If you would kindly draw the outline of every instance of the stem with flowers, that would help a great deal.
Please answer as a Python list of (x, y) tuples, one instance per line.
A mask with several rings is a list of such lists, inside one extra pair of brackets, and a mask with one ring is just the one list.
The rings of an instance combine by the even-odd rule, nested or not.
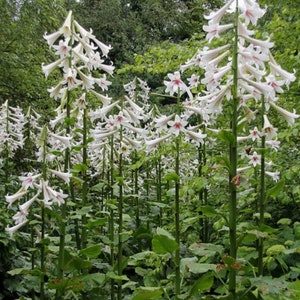
[[(117, 266), (118, 276), (122, 276), (123, 266), (122, 262), (123, 258), (123, 242), (122, 238), (123, 224), (123, 179), (124, 181), (123, 174), (123, 154), (120, 152), (118, 159), (119, 160), (118, 169), (119, 173), (118, 174), (118, 184), (119, 188), (118, 203), (118, 247)], [(118, 291), (117, 298), (118, 300), (122, 300), (122, 282), (120, 279), (118, 282)], [(120, 134), (120, 138), (119, 142), (120, 148), (122, 147), (122, 143), (123, 127), (121, 124), (119, 134)]]
[[(229, 190), (230, 194), (229, 207), (229, 228), (230, 250), (230, 256), (236, 260), (237, 254), (237, 189), (234, 183), (234, 179), (237, 175), (237, 142), (238, 132), (237, 128), (238, 120), (238, 106), (239, 102), (238, 89), (238, 21), (239, 17), (238, 6), (238, 0), (236, 0), (235, 20), (234, 29), (233, 52), (232, 66), (233, 76), (232, 92), (231, 113), (230, 117), (231, 119), (230, 126), (232, 134), (232, 138), (230, 142), (229, 149), (229, 158), (230, 162), (229, 177)], [(229, 291), (234, 299), (236, 299), (236, 270), (232, 267), (229, 272)]]
[[(261, 231), (261, 229), (264, 223), (265, 203), (266, 198), (265, 181), (265, 154), (266, 140), (266, 136), (262, 134), (261, 139), (261, 155), (260, 176), (260, 182), (259, 203), (259, 220), (258, 224)], [(257, 246), (258, 254), (258, 276), (263, 276), (263, 258), (264, 246), (263, 244), (264, 242), (262, 237), (259, 237)], [(264, 97), (262, 97), (261, 108), (261, 123), (262, 129), (264, 126), (265, 104), (265, 100)]]
[[(87, 165), (88, 153), (87, 154), (88, 148), (88, 144), (87, 140), (88, 136), (88, 108), (85, 108), (83, 113), (83, 117), (82, 148), (82, 162), (83, 166), (82, 171), (82, 207), (85, 207), (87, 203), (88, 185), (87, 171), (88, 167)], [(86, 214), (82, 215), (82, 223), (81, 244), (81, 248), (84, 249), (87, 245), (87, 230), (86, 226), (87, 220)]]

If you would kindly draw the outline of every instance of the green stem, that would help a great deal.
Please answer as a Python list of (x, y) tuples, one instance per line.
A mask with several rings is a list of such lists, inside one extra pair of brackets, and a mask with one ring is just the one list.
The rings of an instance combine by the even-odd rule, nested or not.
[[(87, 170), (87, 160), (88, 156), (87, 151), (87, 143), (88, 127), (87, 123), (88, 119), (88, 108), (84, 109), (83, 120), (83, 130), (82, 151), (82, 163), (84, 167), (82, 171), (82, 181), (83, 179), (82, 188), (82, 207), (85, 207), (87, 204), (88, 185)], [(86, 248), (87, 244), (87, 227), (86, 229), (87, 218), (85, 214), (83, 214), (81, 219), (82, 225), (81, 241), (81, 245), (82, 249)]]
[[(63, 271), (64, 266), (65, 242), (66, 228), (67, 206), (67, 197), (64, 202), (61, 206), (61, 220), (59, 226), (59, 232), (60, 236), (59, 245), (58, 268), (58, 274), (57, 276), (59, 281), (63, 280), (64, 274), (64, 269)], [(71, 131), (70, 124), (69, 126), (70, 116), (70, 111), (71, 109), (70, 104), (71, 98), (69, 90), (67, 93), (66, 113), (67, 125), (66, 130), (66, 134), (69, 135)], [(68, 172), (70, 168), (70, 150), (68, 147), (65, 151), (64, 164), (64, 172)], [(55, 297), (55, 300), (57, 300), (62, 299), (62, 298), (64, 294), (64, 289), (57, 289)]]
[[(122, 275), (123, 268), (122, 264), (123, 256), (123, 243), (122, 239), (123, 223), (123, 174), (123, 157), (122, 153), (120, 153), (119, 158), (119, 181), (118, 185), (119, 185), (118, 207), (118, 251), (117, 264), (118, 276)], [(122, 282), (118, 280), (118, 295), (117, 299), (122, 300)], [(121, 125), (120, 128), (120, 146), (121, 148), (122, 140), (122, 131), (123, 129)]]
[[(115, 238), (114, 231), (114, 209), (110, 207), (109, 209), (110, 211), (109, 226), (110, 246), (110, 263), (112, 268), (113, 268), (115, 263), (114, 250), (115, 246), (114, 239)], [(111, 136), (110, 145), (110, 170), (109, 179), (110, 189), (110, 193), (109, 197), (112, 202), (114, 196), (113, 192), (114, 178), (114, 138), (115, 137)], [(115, 282), (113, 278), (110, 281), (111, 286), (111, 290), (110, 294), (111, 296), (111, 300), (115, 300), (115, 290), (114, 286)]]
[[(162, 170), (161, 159), (161, 155), (159, 154), (158, 160), (156, 166), (156, 173), (157, 177), (156, 188), (156, 192), (157, 202), (160, 203), (162, 202)], [(162, 208), (160, 208), (159, 225), (161, 228), (163, 221), (163, 212)]]
[[(42, 276), (40, 286), (40, 298), (41, 300), (45, 299), (45, 278), (46, 274), (45, 261), (45, 246), (44, 242), (45, 234), (45, 208), (43, 204), (42, 203), (41, 210), (41, 237), (40, 248), (41, 258), (40, 256), (41, 262), (40, 261), (41, 268), (41, 272)], [(42, 176), (43, 180), (46, 181), (47, 179), (47, 164), (46, 160), (47, 146), (47, 129), (46, 125), (43, 129), (42, 134), (41, 141), (42, 139), (43, 153)]]
[[(229, 190), (230, 194), (229, 209), (229, 229), (230, 251), (230, 256), (236, 260), (237, 254), (237, 210), (237, 193), (236, 186), (234, 183), (234, 179), (237, 175), (237, 138), (238, 134), (237, 130), (238, 110), (239, 99), (238, 94), (238, 0), (236, 0), (235, 27), (235, 33), (233, 49), (233, 58), (232, 63), (233, 77), (232, 96), (233, 94), (232, 105), (231, 121), (230, 126), (233, 138), (229, 146), (229, 157), (230, 161), (229, 180)], [(229, 291), (231, 295), (232, 299), (236, 300), (236, 270), (232, 267), (229, 272)]]
[[(265, 189), (265, 146), (266, 146), (265, 142), (266, 140), (264, 134), (261, 138), (261, 145), (262, 151), (261, 156), (260, 177), (260, 183), (259, 204), (259, 227), (260, 231), (264, 223), (264, 218), (265, 202), (266, 198)], [(261, 276), (263, 275), (263, 250), (264, 252), (263, 238), (259, 238), (258, 243), (258, 275)], [(265, 111), (265, 106), (264, 97), (262, 100), (261, 116), (262, 120), (261, 123), (262, 129), (264, 125), (264, 118), (263, 118)]]
[(180, 135), (176, 140), (176, 148), (175, 167), (175, 171), (178, 177), (176, 178), (175, 185), (175, 239), (178, 245), (178, 247), (175, 252), (175, 291), (176, 299), (179, 299), (180, 291), (181, 280), (180, 275), (180, 199), (179, 195), (180, 187), (180, 148), (179, 150), (180, 142)]

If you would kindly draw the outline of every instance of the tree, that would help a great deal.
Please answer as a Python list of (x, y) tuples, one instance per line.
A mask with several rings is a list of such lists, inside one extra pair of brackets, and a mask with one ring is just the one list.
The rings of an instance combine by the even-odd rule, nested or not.
[[(0, 62), (0, 97), (1, 101), (10, 100), (12, 105), (17, 104), (25, 107), (34, 102), (40, 101), (40, 105), (44, 104), (44, 109), (49, 106), (40, 100), (48, 98), (46, 87), (49, 83), (46, 84), (41, 71), (41, 62), (47, 62), (48, 48), (43, 39), (44, 33), (54, 27), (59, 21), (65, 13), (63, 8), (64, 2), (59, 0), (55, 1), (44, 1), (40, 0), (36, 1), (31, 1), (27, 0), (17, 1), (1, 0), (0, 11), (0, 30), (1, 34), (0, 49), (2, 58)], [(58, 12), (53, 16), (53, 11)]]

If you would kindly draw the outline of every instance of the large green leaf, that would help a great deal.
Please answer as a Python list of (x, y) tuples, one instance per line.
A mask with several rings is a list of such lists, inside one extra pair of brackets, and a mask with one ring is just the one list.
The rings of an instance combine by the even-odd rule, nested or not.
[(80, 251), (79, 253), (88, 257), (89, 258), (97, 257), (100, 253), (101, 252), (101, 248), (100, 244), (95, 245), (91, 246), (90, 246), (81, 250)]
[(154, 235), (152, 241), (152, 247), (154, 252), (160, 254), (172, 253), (176, 250), (178, 249), (178, 245), (174, 238), (170, 233), (165, 230), (161, 228), (157, 228), (157, 234)]
[(152, 300), (157, 300), (162, 299), (162, 294), (163, 292), (161, 288), (159, 287), (139, 287), (134, 294), (132, 300), (147, 300), (145, 299)]

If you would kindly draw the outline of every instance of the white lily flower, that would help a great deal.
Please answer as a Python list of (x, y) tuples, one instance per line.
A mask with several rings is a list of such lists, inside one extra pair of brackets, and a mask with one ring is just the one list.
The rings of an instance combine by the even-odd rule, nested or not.
[(145, 143), (147, 148), (147, 152), (149, 152), (159, 145), (162, 142), (166, 140), (170, 137), (171, 137), (171, 134), (167, 134), (167, 135), (157, 138), (153, 140), (146, 140)]
[(267, 116), (268, 115), (263, 115), (264, 123), (262, 130), (262, 134), (265, 135), (267, 140), (271, 140), (273, 137), (277, 135), (277, 128), (274, 128), (272, 124), (270, 122)]
[(220, 21), (223, 16), (227, 10), (230, 6), (235, 0), (230, 0), (221, 8), (217, 11), (216, 12), (212, 12), (207, 16), (208, 15), (204, 15), (204, 18), (208, 20), (210, 20), (211, 23), (220, 23)]
[(70, 179), (72, 176), (73, 175), (67, 172), (65, 172), (57, 171), (52, 169), (48, 169), (51, 173), (60, 178), (68, 184), (70, 181)]
[(7, 227), (6, 226), (5, 231), (9, 233), (11, 239), (13, 235), (18, 229), (19, 229), (25, 225), (28, 221), (27, 219), (22, 222), (12, 227)]
[(265, 171), (265, 174), (269, 176), (276, 182), (278, 182), (278, 181), (280, 178), (280, 172), (278, 171), (273, 172)]
[(40, 194), (40, 191), (38, 191), (38, 193), (33, 197), (32, 198), (21, 205), (19, 205), (19, 210), (23, 212), (28, 212), (29, 209), (32, 204), (33, 204)]
[(295, 119), (299, 118), (300, 115), (296, 114), (295, 110), (292, 111), (294, 112), (290, 112), (276, 105), (273, 101), (269, 101), (270, 106), (271, 106), (279, 113), (280, 113), (289, 124), (291, 127), (294, 124), (295, 120)]
[(49, 75), (65, 58), (63, 57), (59, 59), (58, 60), (47, 65), (44, 65), (44, 63), (42, 63), (42, 71), (45, 75), (46, 79), (47, 79)]
[(8, 201), (8, 208), (11, 208), (12, 204), (17, 200), (20, 199), (20, 198), (28, 193), (28, 191), (24, 190), (23, 186), (21, 189), (14, 194), (12, 195), (6, 195), (5, 198), (7, 203)]

